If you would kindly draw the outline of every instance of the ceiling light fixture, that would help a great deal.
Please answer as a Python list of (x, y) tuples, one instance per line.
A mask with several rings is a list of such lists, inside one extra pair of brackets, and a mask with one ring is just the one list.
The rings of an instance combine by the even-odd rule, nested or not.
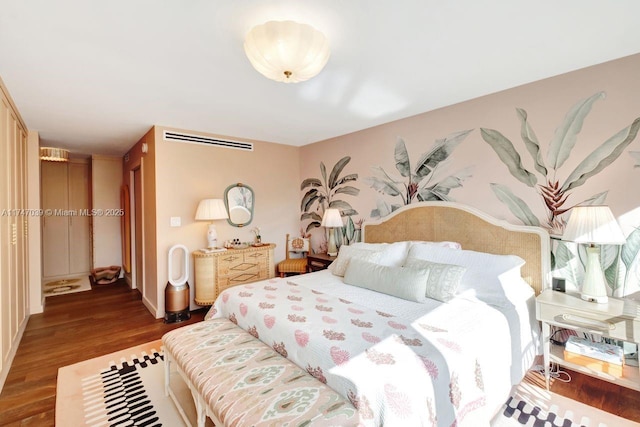
[(294, 83), (307, 80), (317, 75), (323, 68), (329, 59), (330, 53), (329, 44), (325, 36), (319, 31), (309, 25), (290, 21), (269, 21), (264, 24), (253, 27), (246, 36), (244, 46), (245, 53), (254, 68), (268, 78), (279, 82)]
[(49, 147), (40, 147), (40, 159), (44, 161), (67, 162), (69, 158), (69, 151), (65, 149)]

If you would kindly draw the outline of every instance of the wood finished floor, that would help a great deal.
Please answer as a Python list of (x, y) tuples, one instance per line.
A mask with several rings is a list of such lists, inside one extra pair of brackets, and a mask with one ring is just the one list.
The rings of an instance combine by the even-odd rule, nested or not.
[[(184, 325), (202, 320), (206, 310), (193, 311), (190, 321), (171, 324), (166, 324), (154, 318), (143, 305), (139, 293), (129, 289), (125, 283), (120, 282), (115, 284), (95, 287), (90, 291), (47, 298), (44, 313), (31, 316), (0, 397), (0, 426), (54, 426), (57, 370), (61, 367), (157, 339), (168, 331)], [(554, 380), (551, 388), (554, 392), (640, 423), (640, 393), (578, 373), (570, 372), (573, 378), (569, 384)], [(531, 381), (544, 387), (542, 379), (536, 374), (532, 374)]]
[(94, 286), (91, 291), (56, 296), (47, 298), (44, 313), (30, 316), (27, 326), (0, 396), (0, 426), (54, 426), (57, 370), (61, 367), (161, 338), (164, 333), (181, 326), (202, 320), (207, 310), (193, 312), (190, 320), (178, 323), (164, 324), (162, 319), (155, 319), (143, 305), (138, 291), (130, 289), (122, 280), (111, 285)]

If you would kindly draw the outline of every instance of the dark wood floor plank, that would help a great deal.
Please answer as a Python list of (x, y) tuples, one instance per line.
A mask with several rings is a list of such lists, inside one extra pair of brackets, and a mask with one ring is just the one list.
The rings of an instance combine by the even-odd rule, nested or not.
[[(195, 311), (189, 321), (171, 324), (155, 319), (143, 305), (138, 291), (129, 289), (125, 282), (121, 281), (107, 286), (96, 286), (90, 291), (47, 298), (44, 313), (31, 316), (0, 396), (0, 426), (20, 427), (31, 426), (54, 426), (56, 384), (58, 368), (161, 338), (164, 333), (181, 326), (202, 320), (207, 310)], [(640, 393), (578, 373), (570, 372), (573, 381), (567, 383), (552, 381), (551, 391), (632, 420), (640, 422)], [(537, 377), (532, 380), (544, 388), (544, 382), (538, 374), (529, 374)]]
[(31, 316), (0, 395), (0, 426), (53, 426), (55, 421), (55, 406), (57, 371), (61, 367), (158, 339), (168, 331), (184, 325), (202, 320), (207, 310), (194, 311), (190, 320), (166, 325), (161, 319), (155, 319), (143, 305), (138, 291), (130, 289), (123, 280), (107, 286), (94, 286), (91, 291), (49, 297), (46, 301), (44, 313)]

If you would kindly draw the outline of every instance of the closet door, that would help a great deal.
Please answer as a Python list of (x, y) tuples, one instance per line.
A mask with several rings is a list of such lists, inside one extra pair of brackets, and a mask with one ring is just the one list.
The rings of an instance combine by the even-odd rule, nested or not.
[(86, 163), (68, 163), (68, 208), (70, 211), (78, 214), (77, 216), (69, 216), (69, 274), (76, 274), (90, 271), (91, 261), (91, 248), (90, 223), (91, 217), (85, 214), (79, 215), (83, 211), (87, 212), (89, 207), (89, 165)]
[(89, 272), (91, 268), (90, 221), (89, 210), (89, 164), (85, 161), (72, 160), (68, 162), (41, 162), (42, 196), (42, 207), (45, 213), (43, 217), (42, 239), (43, 277), (48, 278), (76, 275)]
[(68, 210), (68, 169), (66, 163), (41, 161), (41, 175), (42, 207), (44, 211), (42, 233), (43, 277), (63, 276), (69, 274), (69, 223), (68, 218), (60, 213)]

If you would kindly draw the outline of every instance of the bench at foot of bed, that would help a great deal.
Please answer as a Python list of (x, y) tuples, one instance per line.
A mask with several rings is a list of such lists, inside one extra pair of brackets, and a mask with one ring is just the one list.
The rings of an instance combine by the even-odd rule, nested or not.
[(204, 427), (205, 417), (209, 416), (216, 426), (341, 426), (358, 425), (359, 418), (357, 412), (351, 403), (333, 390), (227, 319), (214, 319), (178, 328), (164, 335), (162, 339), (165, 358), (165, 393), (169, 395), (169, 382), (172, 363), (190, 389), (196, 405), (198, 426)]

